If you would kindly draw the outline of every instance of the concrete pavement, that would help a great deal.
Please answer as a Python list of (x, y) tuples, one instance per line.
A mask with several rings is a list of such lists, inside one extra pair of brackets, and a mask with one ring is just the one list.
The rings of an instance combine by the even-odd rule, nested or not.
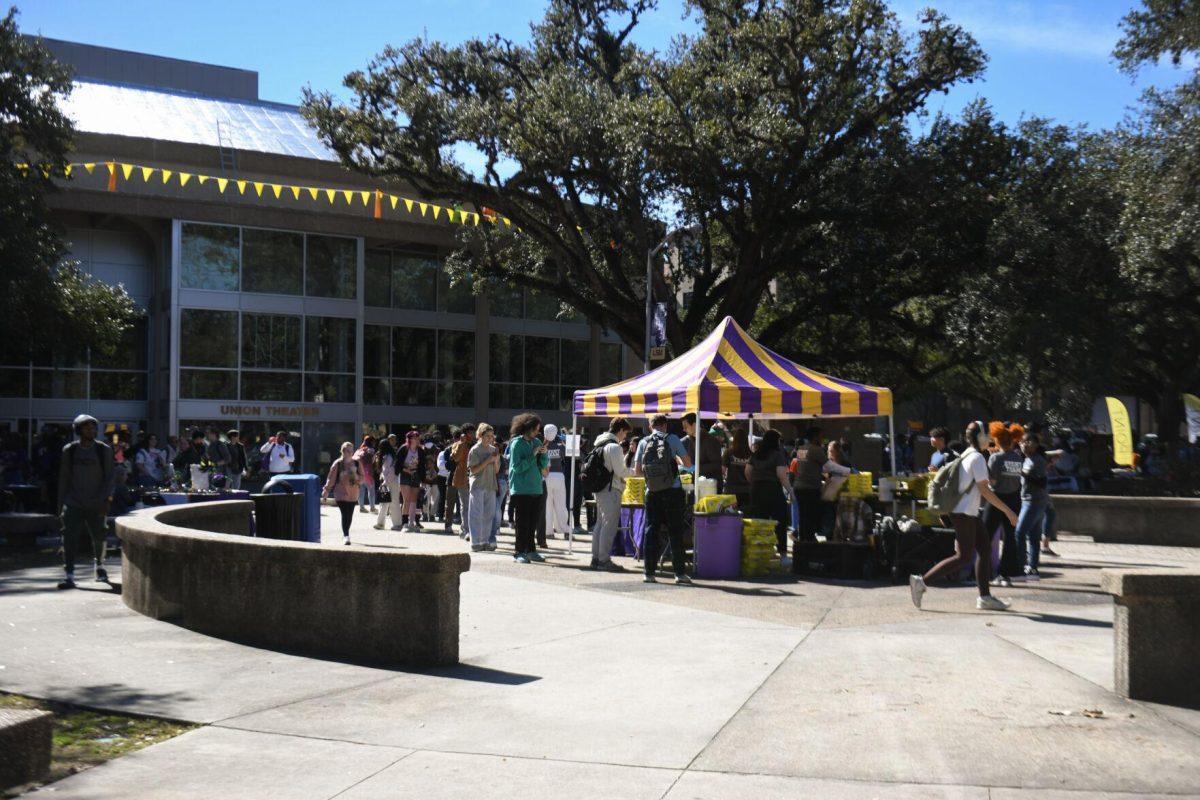
[[(1013, 613), (975, 613), (970, 587), (930, 590), (923, 613), (910, 606), (906, 587), (783, 578), (683, 586), (641, 584), (638, 574), (599, 574), (579, 569), (588, 560), (586, 539), (571, 558), (556, 546), (547, 565), (518, 566), (502, 553), (479, 555), (462, 581), (461, 666), (443, 671), (408, 673), (257, 650), (140, 617), (106, 591), (55, 592), (49, 567), (0, 573), (0, 688), (41, 697), (206, 723), (205, 727), (47, 787), (60, 797), (443, 797), (752, 798), (985, 798), (1200, 797), (1200, 712), (1125, 701), (1112, 694), (1112, 600), (1093, 591), (1099, 568), (1108, 564), (1195, 565), (1200, 551), (1060, 541), (1061, 559), (1047, 560), (1041, 585), (1013, 589)], [(355, 515), (354, 546), (401, 546), (425, 550), (465, 548), (456, 537), (374, 532), (366, 515)], [(340, 542), (334, 513), (326, 510), (325, 536)], [(1099, 720), (1079, 715), (1083, 709), (1103, 709)]]

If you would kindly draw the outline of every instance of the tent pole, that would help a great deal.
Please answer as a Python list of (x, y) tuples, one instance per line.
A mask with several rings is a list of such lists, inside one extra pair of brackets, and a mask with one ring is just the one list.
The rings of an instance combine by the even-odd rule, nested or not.
[(575, 437), (576, 447), (572, 450), (571, 469), (569, 480), (568, 507), (568, 555), (573, 555), (573, 530), (572, 517), (574, 509), (573, 502), (575, 487), (575, 474), (579, 448), (581, 447), (581, 438), (578, 432), (577, 414), (573, 414), (571, 435)]
[[(889, 449), (891, 473), (893, 484), (897, 483), (896, 478), (897, 473), (896, 458), (896, 451), (897, 445), (895, 437), (894, 418), (894, 412), (889, 414)], [(898, 506), (895, 493), (896, 490), (894, 484), (892, 497), (892, 516), (894, 520), (898, 512)]]

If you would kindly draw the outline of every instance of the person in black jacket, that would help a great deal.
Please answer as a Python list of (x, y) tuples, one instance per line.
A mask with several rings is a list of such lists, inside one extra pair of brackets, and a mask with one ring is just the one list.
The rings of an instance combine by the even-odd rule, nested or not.
[(227, 432), (228, 442), (227, 446), (230, 453), (230, 460), (227, 469), (227, 488), (237, 490), (241, 488), (241, 482), (247, 471), (247, 457), (245, 449), (240, 440), (240, 431), (233, 429)]

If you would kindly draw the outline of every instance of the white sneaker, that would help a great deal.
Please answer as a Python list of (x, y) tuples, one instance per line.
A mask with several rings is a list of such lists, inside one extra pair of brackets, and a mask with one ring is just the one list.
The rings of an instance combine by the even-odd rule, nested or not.
[(1026, 580), (1033, 581), (1040, 580), (1040, 575), (1037, 568), (1031, 567), (1025, 567), (1025, 576)]
[(1009, 602), (993, 596), (989, 595), (987, 596), (980, 596), (977, 600), (977, 609), (982, 610), (991, 610), (1000, 611), (1007, 610), (1010, 606)]
[(1012, 581), (1008, 578), (1004, 576), (999, 576), (990, 581), (990, 585), (996, 587), (1003, 587), (1007, 588), (1012, 586)]
[(674, 582), (678, 585), (692, 585), (693, 582), (689, 575), (683, 574), (675, 577)]
[(400, 525), (393, 525), (390, 530), (397, 531), (403, 531), (405, 530), (404, 526)]
[(343, 543), (345, 545), (349, 545), (351, 544), (350, 537), (348, 536), (344, 536)]
[(927, 588), (922, 575), (910, 575), (910, 591), (912, 602), (916, 608), (921, 609), (922, 605), (922, 598)]
[(643, 575), (643, 583), (656, 583), (657, 581), (654, 575)]
[(381, 530), (383, 529), (383, 525), (378, 523), (371, 526), (376, 530)]

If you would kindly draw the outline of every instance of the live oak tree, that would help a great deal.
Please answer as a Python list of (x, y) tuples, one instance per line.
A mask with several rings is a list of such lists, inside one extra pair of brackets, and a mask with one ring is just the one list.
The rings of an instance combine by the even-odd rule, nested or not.
[(70, 74), (35, 40), (20, 36), (13, 8), (0, 21), (0, 295), (3, 299), (0, 332), (7, 359), (46, 356), (52, 348), (56, 358), (79, 359), (89, 350), (110, 356), (120, 344), (136, 313), (132, 301), (123, 289), (94, 281), (66, 258), (67, 250), (59, 232), (49, 219), (44, 195), (55, 190), (50, 175), (62, 178), (72, 140), (72, 126), (57, 104), (70, 91)]
[[(674, 267), (671, 286), (656, 272), (654, 298), (669, 301), (682, 281), (691, 282), (691, 301), (686, 309), (669, 304), (666, 332), (673, 351), (680, 353), (724, 314), (750, 325), (773, 279), (795, 270), (807, 248), (841, 212), (840, 193), (852, 189), (859, 164), (881, 133), (899, 126), (932, 95), (979, 73), (984, 57), (968, 34), (936, 14), (925, 13), (911, 36), (881, 0), (694, 0), (689, 6), (699, 25), (696, 34), (679, 38), (667, 53), (649, 52), (633, 43), (633, 34), (653, 0), (553, 0), (524, 45), (493, 36), (452, 46), (420, 39), (387, 49), (366, 68), (345, 78), (354, 100), (343, 106), (326, 93), (307, 92), (304, 113), (348, 166), (405, 181), (429, 197), (496, 211), (513, 222), (466, 228), (449, 268), (483, 286), (489, 282), (528, 287), (552, 296), (615, 332), (637, 353), (643, 350), (645, 256), (672, 224), (697, 226), (694, 241)], [(463, 146), (481, 155), (483, 174), (473, 175), (455, 154)]]

